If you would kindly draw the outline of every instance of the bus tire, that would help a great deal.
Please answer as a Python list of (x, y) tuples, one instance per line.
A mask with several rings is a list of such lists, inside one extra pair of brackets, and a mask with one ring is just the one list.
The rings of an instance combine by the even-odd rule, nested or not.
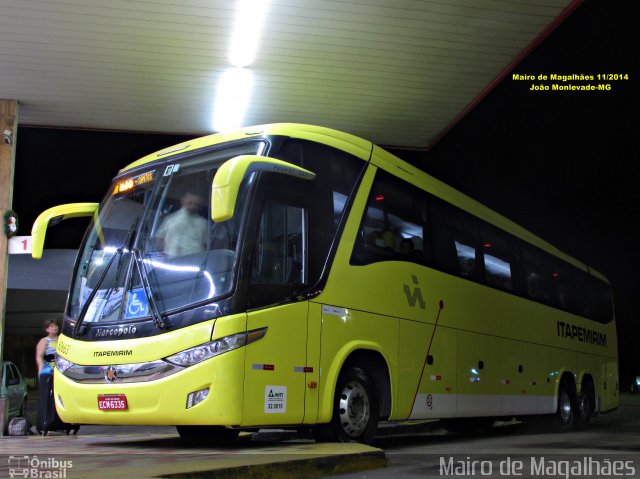
[(350, 367), (341, 373), (336, 386), (332, 419), (330, 423), (318, 425), (314, 430), (314, 435), (317, 441), (324, 442), (340, 442), (344, 443), (353, 442), (370, 444), (375, 437), (379, 414), (379, 408), (378, 399), (374, 385), (369, 375), (365, 370), (359, 367)]
[(587, 428), (589, 424), (590, 418), (592, 413), (590, 400), (587, 394), (583, 393), (577, 396), (578, 412), (578, 418), (577, 425), (581, 428)]
[(577, 396), (575, 391), (575, 387), (571, 385), (568, 381), (563, 381), (560, 385), (558, 397), (558, 404), (555, 421), (557, 428), (560, 432), (566, 432), (572, 430), (576, 425), (578, 421), (578, 417)]
[(580, 428), (588, 428), (590, 420), (594, 413), (595, 407), (595, 389), (592, 381), (584, 381), (581, 393), (577, 396), (578, 416), (578, 424)]
[(207, 443), (220, 443), (229, 442), (235, 440), (239, 434), (239, 430), (232, 429), (228, 429), (222, 426), (175, 426), (181, 438), (186, 441), (195, 441)]

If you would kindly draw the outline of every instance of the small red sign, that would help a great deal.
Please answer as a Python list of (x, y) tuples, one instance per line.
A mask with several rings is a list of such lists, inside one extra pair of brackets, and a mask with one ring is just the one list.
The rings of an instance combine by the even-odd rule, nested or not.
[(98, 406), (99, 410), (107, 411), (120, 410), (127, 410), (128, 406), (127, 402), (126, 395), (122, 394), (113, 394), (111, 395), (98, 395)]

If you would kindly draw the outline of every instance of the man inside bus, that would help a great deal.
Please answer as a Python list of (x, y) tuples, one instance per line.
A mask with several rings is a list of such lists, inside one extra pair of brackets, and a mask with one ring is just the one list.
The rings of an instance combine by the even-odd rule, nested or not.
[(156, 234), (156, 239), (158, 248), (162, 249), (167, 256), (172, 257), (181, 256), (200, 252), (206, 250), (207, 240), (207, 220), (198, 214), (199, 209), (203, 206), (203, 198), (198, 194), (188, 191), (182, 195), (180, 200), (181, 208), (177, 211), (168, 215), (163, 221)]

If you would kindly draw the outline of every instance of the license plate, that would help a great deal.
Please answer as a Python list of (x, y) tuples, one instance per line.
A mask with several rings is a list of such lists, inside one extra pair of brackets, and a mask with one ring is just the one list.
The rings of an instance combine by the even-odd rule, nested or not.
[(116, 394), (114, 395), (98, 395), (98, 406), (99, 410), (107, 411), (120, 410), (127, 410), (128, 406), (127, 402), (126, 395), (122, 394)]

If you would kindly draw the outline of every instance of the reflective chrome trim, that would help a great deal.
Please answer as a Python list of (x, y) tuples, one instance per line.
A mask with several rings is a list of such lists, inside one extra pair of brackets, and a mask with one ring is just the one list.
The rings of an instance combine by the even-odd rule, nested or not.
[[(61, 373), (73, 381), (84, 383), (110, 383), (114, 384), (123, 383), (144, 382), (153, 381), (176, 373), (186, 368), (170, 363), (163, 360), (156, 360), (158, 361), (115, 365), (91, 365), (87, 366), (79, 365), (74, 365)], [(109, 382), (106, 378), (108, 369), (112, 368), (110, 377), (113, 377), (113, 381)]]

